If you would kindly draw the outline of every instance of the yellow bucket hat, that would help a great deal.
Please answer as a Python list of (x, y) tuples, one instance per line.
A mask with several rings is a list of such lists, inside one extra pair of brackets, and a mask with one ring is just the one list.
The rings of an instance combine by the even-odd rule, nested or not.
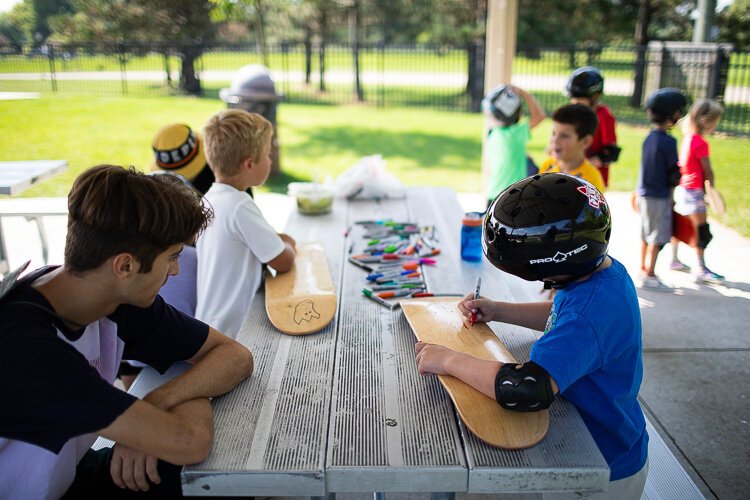
[(151, 171), (165, 170), (180, 174), (191, 182), (207, 164), (200, 135), (184, 124), (175, 123), (162, 127), (155, 135), (152, 143), (155, 159), (151, 167)]

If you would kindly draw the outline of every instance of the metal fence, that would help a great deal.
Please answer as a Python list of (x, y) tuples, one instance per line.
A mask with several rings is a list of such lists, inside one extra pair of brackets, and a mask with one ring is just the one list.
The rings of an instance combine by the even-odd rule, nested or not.
[[(205, 97), (217, 97), (220, 89), (229, 86), (233, 75), (240, 67), (250, 64), (263, 64), (269, 67), (278, 91), (284, 94), (286, 102), (335, 104), (357, 102), (380, 107), (403, 106), (478, 112), (482, 92), (484, 52), (482, 45), (454, 46), (422, 46), (364, 45), (355, 50), (345, 45), (292, 43), (269, 47), (265, 56), (249, 45), (162, 44), (80, 44), (35, 46), (29, 45), (0, 45), (0, 91), (54, 92), (93, 95), (167, 95), (179, 93), (196, 78)], [(519, 46), (513, 65), (513, 83), (530, 91), (549, 112), (567, 101), (562, 91), (571, 69), (584, 65), (594, 65), (601, 69), (605, 77), (605, 100), (619, 120), (646, 123), (646, 116), (641, 105), (647, 93), (658, 87), (673, 86), (686, 90), (692, 98), (709, 96), (722, 101), (726, 109), (719, 131), (732, 134), (750, 135), (750, 53), (734, 52), (727, 46), (666, 43), (656, 42), (647, 47), (589, 46)], [(193, 59), (194, 74), (184, 69), (183, 59)]]

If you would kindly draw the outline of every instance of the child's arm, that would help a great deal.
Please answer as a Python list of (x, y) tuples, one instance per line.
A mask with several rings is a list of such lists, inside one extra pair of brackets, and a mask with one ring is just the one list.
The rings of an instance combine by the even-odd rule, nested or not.
[(294, 239), (288, 235), (283, 233), (279, 233), (279, 236), (284, 243), (284, 250), (273, 259), (266, 263), (278, 272), (282, 273), (287, 272), (293, 267), (296, 254), (296, 243)]
[[(449, 375), (455, 377), (481, 392), (489, 398), (496, 399), (495, 385), (498, 372), (503, 365), (500, 361), (484, 360), (437, 345), (418, 342), (415, 346), (418, 373), (423, 374)], [(551, 388), (554, 395), (558, 392), (558, 387), (555, 381), (550, 377)]]
[(529, 128), (532, 129), (534, 128), (545, 119), (547, 115), (532, 95), (519, 87), (512, 86), (513, 91), (522, 97), (528, 106), (530, 114), (529, 119)]
[(707, 156), (700, 159), (700, 163), (702, 168), (704, 179), (706, 181), (708, 181), (711, 186), (714, 186), (714, 176), (709, 157)]
[(494, 388), (496, 375), (503, 363), (496, 361), (478, 359), (472, 356), (452, 350), (443, 346), (418, 342), (415, 346), (417, 366), (419, 374), (451, 375), (461, 380), (491, 398), (495, 400), (495, 392)]
[(552, 301), (518, 303), (494, 301), (484, 298), (473, 300), (473, 294), (467, 294), (458, 306), (461, 313), (469, 320), (473, 312), (475, 322), (499, 321), (540, 331), (544, 330), (551, 309)]

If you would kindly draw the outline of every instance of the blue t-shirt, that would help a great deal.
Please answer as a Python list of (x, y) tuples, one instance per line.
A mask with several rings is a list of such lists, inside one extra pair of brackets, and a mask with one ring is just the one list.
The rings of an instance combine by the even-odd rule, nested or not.
[(641, 166), (636, 189), (636, 194), (643, 197), (666, 198), (671, 198), (671, 187), (668, 180), (669, 169), (678, 163), (677, 140), (664, 130), (652, 129), (644, 141), (642, 148)]
[(610, 467), (612, 481), (631, 476), (642, 468), (647, 458), (648, 436), (645, 427), (645, 419), (637, 399), (643, 372), (641, 351), (642, 345), (640, 312), (634, 285), (623, 265), (613, 259), (612, 265), (594, 274), (585, 281), (570, 284), (556, 294), (544, 334), (532, 347), (530, 359), (546, 369), (557, 384), (561, 395), (575, 406)]

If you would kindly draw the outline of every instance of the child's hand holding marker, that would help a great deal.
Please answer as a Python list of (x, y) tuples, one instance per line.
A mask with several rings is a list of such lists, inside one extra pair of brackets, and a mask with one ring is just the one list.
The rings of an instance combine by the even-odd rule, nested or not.
[[(473, 296), (473, 300), (478, 300), (480, 296), (481, 280), (481, 276), (477, 276), (475, 291)], [(473, 325), (477, 319), (477, 315), (476, 311), (472, 311), (469, 318), (470, 322), (470, 325), (473, 326)]]
[[(475, 299), (475, 293), (468, 293), (464, 297), (458, 305), (459, 310), (466, 319), (473, 325), (473, 323), (482, 322), (489, 322), (495, 320), (495, 302), (489, 299), (481, 297)], [(472, 324), (472, 317), (473, 315), (473, 322)]]

